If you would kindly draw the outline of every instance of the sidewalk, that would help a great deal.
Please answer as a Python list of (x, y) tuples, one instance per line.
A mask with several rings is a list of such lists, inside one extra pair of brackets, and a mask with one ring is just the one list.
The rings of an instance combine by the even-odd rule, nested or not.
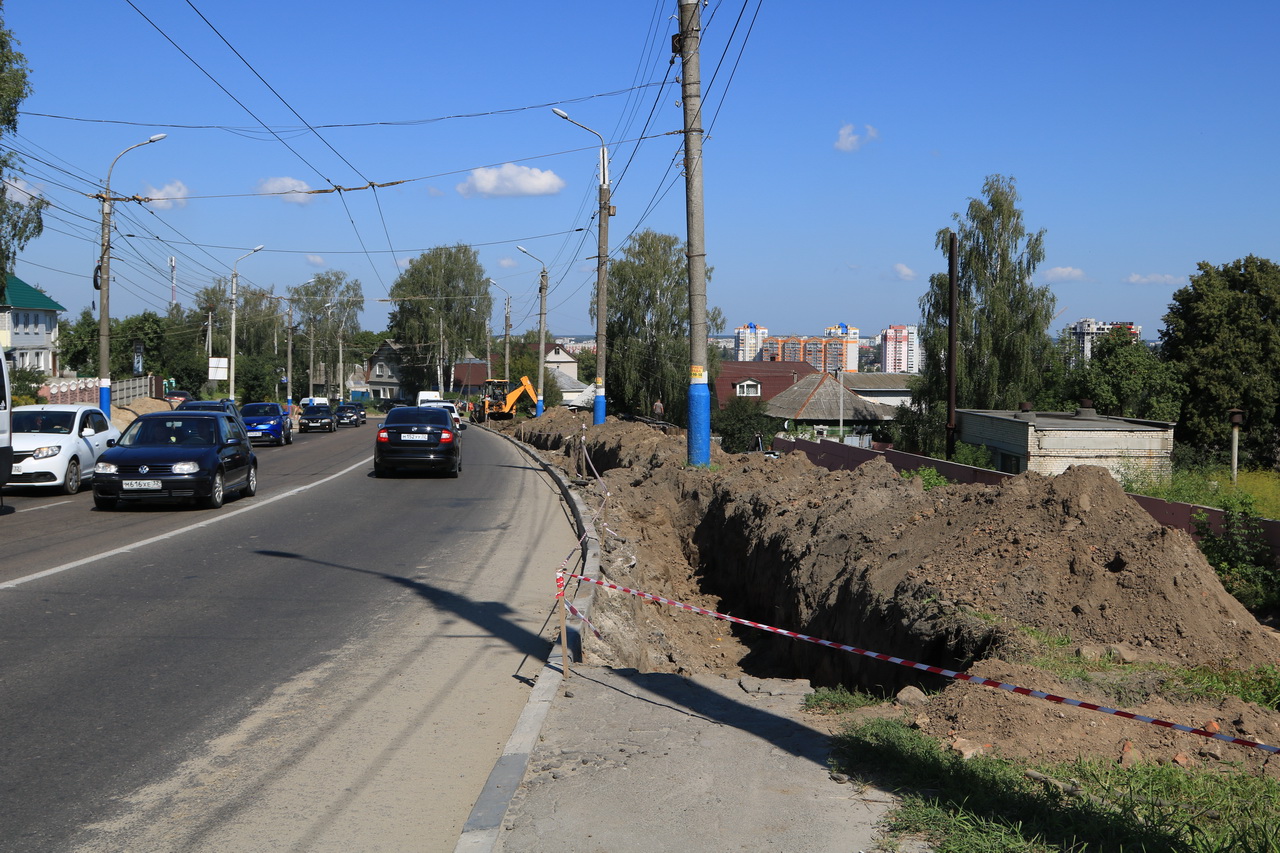
[(894, 800), (887, 792), (832, 781), (828, 769), (829, 738), (800, 712), (807, 683), (756, 679), (686, 678), (671, 674), (575, 667), (564, 683), (557, 668), (546, 667), (529, 706), (545, 701), (545, 721), (535, 733), (526, 771), (519, 785), (505, 785), (511, 802), (488, 832), (479, 831), (475, 812), (456, 850), (519, 853), (552, 850), (564, 853), (646, 853), (695, 849), (848, 853), (873, 849), (877, 825)]

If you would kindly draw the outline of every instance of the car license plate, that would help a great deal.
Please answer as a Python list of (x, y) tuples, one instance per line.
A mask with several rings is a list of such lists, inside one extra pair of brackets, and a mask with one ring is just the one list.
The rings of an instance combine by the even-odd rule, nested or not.
[(12, 474), (17, 474), (21, 473), (21, 466), (17, 464), (12, 466)]
[(257, 436), (261, 436), (263, 433), (259, 430), (248, 430), (248, 435), (252, 437)]
[(421, 434), (401, 434), (400, 438), (403, 441), (429, 441), (432, 436)]
[(161, 482), (157, 480), (124, 480), (121, 484), (122, 488), (126, 490), (134, 490), (157, 489), (161, 489)]

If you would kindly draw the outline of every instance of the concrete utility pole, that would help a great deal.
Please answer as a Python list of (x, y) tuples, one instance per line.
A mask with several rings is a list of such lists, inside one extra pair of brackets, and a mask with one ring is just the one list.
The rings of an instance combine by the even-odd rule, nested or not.
[(518, 250), (528, 255), (541, 265), (539, 292), (540, 305), (539, 314), (538, 376), (536, 389), (537, 397), (535, 417), (541, 417), (544, 411), (544, 383), (545, 361), (546, 317), (546, 298), (548, 282), (548, 274), (545, 262), (533, 255), (525, 248), (517, 246)]
[(570, 118), (565, 111), (553, 107), (554, 114), (597, 136), (600, 140), (600, 176), (599, 197), (596, 310), (597, 316), (596, 347), (596, 393), (593, 410), (593, 424), (604, 424), (606, 416), (606, 399), (605, 390), (607, 330), (606, 318), (607, 292), (608, 229), (609, 219), (614, 213), (610, 200), (610, 187), (607, 150), (602, 134)]
[(110, 188), (111, 175), (118, 160), (126, 153), (139, 147), (165, 139), (167, 134), (160, 133), (152, 136), (146, 141), (130, 146), (119, 153), (113, 160), (108, 170), (102, 196), (101, 251), (97, 279), (100, 290), (99, 299), (99, 407), (109, 420), (111, 415), (110, 330), (109, 303), (111, 238), (113, 203)]
[(685, 144), (686, 204), (690, 334), (690, 381), (688, 397), (688, 458), (691, 465), (705, 467), (710, 464), (710, 397), (707, 372), (706, 262), (704, 232), (701, 107), (699, 49), (700, 37), (700, 0), (678, 0), (680, 31), (675, 44), (682, 58), (682, 92)]
[(238, 268), (238, 262), (263, 249), (264, 245), (259, 245), (237, 259), (233, 265), (233, 272), (231, 280), (231, 331), (229, 369), (229, 397), (234, 404), (236, 397), (236, 335)]
[(956, 408), (957, 370), (958, 282), (958, 238), (955, 232), (949, 234), (949, 297), (947, 370), (948, 396), (946, 449), (946, 459), (951, 462), (954, 458), (957, 424)]

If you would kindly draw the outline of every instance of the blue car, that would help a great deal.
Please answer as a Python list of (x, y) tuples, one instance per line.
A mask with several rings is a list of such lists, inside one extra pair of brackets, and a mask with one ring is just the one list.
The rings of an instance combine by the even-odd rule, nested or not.
[(293, 440), (293, 429), (291, 419), (280, 404), (272, 403), (251, 403), (241, 407), (240, 412), (251, 442), (269, 442), (277, 446), (291, 444)]

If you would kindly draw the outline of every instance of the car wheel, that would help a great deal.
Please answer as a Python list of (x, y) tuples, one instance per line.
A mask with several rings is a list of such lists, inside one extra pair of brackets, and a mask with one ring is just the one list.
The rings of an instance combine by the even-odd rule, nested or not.
[(222, 471), (216, 472), (212, 483), (210, 495), (201, 499), (201, 503), (205, 508), (214, 509), (220, 508), (223, 504), (225, 499), (225, 487), (224, 476)]
[(66, 470), (66, 474), (63, 486), (63, 492), (68, 495), (75, 495), (81, 490), (81, 469), (78, 457), (73, 457), (69, 462)]
[(95, 507), (100, 510), (106, 511), (115, 510), (118, 501), (114, 498), (101, 496), (94, 494), (94, 501)]
[(388, 476), (389, 472), (386, 467), (375, 463), (374, 468), (374, 476), (377, 478), (384, 478)]
[(246, 498), (255, 496), (257, 491), (257, 472), (256, 465), (251, 465), (248, 474), (245, 486), (241, 490), (241, 495)]
[(284, 438), (283, 443), (287, 445), (292, 444), (293, 438), (293, 433), (291, 429), (284, 434)]

